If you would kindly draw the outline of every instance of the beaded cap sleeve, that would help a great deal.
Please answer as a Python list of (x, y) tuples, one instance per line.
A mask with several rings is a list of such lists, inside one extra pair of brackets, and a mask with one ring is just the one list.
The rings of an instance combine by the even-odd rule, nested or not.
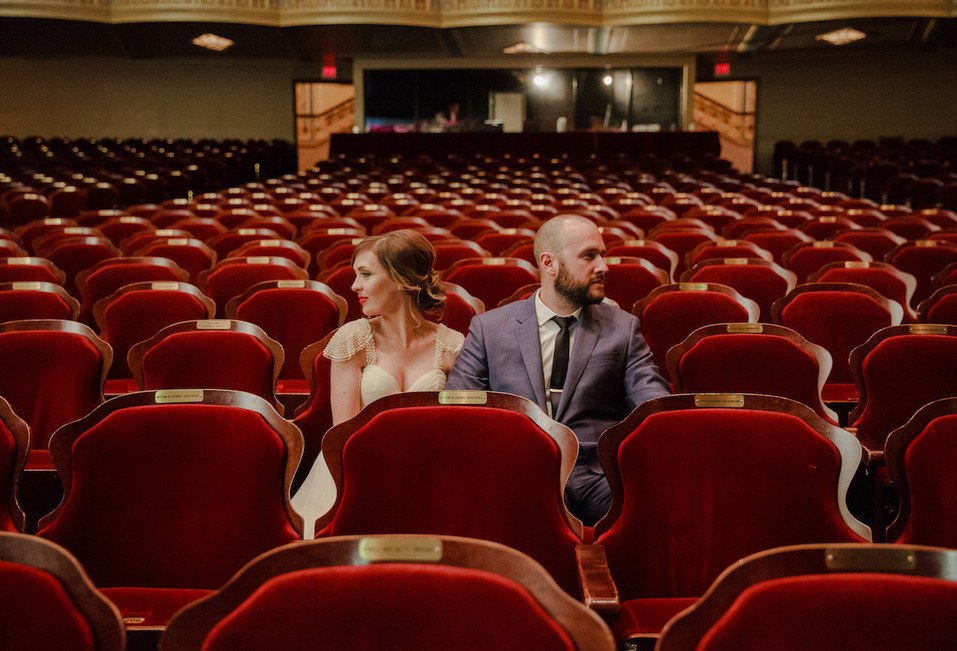
[(442, 357), (444, 353), (449, 352), (457, 355), (461, 349), (464, 342), (464, 335), (457, 331), (449, 328), (440, 323), (436, 333), (436, 368), (441, 368)]
[(366, 319), (358, 319), (345, 324), (338, 329), (327, 345), (323, 353), (325, 357), (333, 361), (342, 362), (350, 360), (359, 352), (364, 352), (366, 364), (375, 363), (375, 348), (371, 323)]

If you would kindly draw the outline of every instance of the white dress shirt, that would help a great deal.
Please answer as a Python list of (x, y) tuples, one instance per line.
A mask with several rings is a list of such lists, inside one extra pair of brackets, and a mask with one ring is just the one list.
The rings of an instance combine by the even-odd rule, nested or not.
[[(576, 317), (576, 322), (569, 328), (569, 354), (573, 349), (575, 338), (582, 308), (580, 307), (570, 314), (560, 315), (554, 312), (542, 302), (539, 296), (539, 292), (535, 293), (535, 304), (541, 348), (543, 365), (543, 376), (546, 389), (546, 398), (548, 393), (554, 356), (556, 338), (561, 328), (552, 318), (556, 316), (566, 317), (571, 316)], [(545, 400), (549, 416), (552, 416), (550, 400)]]

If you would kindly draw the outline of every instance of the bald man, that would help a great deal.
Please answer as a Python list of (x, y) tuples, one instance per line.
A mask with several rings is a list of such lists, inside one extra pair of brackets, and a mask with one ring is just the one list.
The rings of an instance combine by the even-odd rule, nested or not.
[[(566, 501), (571, 511), (587, 525), (593, 524), (607, 512), (611, 495), (597, 456), (598, 436), (645, 401), (668, 394), (670, 390), (652, 360), (652, 353), (642, 337), (638, 320), (628, 312), (601, 301), (605, 298), (604, 281), (608, 268), (604, 260), (605, 248), (599, 230), (592, 221), (576, 215), (559, 215), (546, 221), (535, 236), (534, 249), (541, 277), (541, 288), (530, 298), (488, 311), (472, 319), (466, 340), (444, 387), (450, 390), (488, 390), (512, 393), (534, 400), (556, 420), (572, 428), (580, 443), (578, 460), (566, 487)], [(552, 374), (556, 367), (566, 367), (562, 360), (567, 358), (567, 372)]]

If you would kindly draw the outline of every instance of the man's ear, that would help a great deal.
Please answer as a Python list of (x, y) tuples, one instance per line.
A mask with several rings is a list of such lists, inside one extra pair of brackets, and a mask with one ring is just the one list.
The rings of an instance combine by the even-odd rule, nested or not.
[(546, 251), (541, 254), (540, 259), (540, 268), (546, 273), (553, 275), (557, 273), (557, 261), (555, 257), (552, 253)]

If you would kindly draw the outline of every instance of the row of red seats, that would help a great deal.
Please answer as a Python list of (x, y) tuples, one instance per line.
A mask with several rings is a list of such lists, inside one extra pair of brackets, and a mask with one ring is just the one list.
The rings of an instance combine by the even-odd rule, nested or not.
[[(790, 229), (772, 217), (747, 217), (725, 224), (723, 232), (734, 239), (719, 238), (712, 230), (718, 225), (687, 217), (667, 220), (650, 206), (625, 212), (650, 231), (648, 239), (678, 255), (650, 251), (644, 240), (633, 239), (645, 232), (624, 218), (599, 222), (611, 254), (645, 257), (677, 279), (695, 263), (710, 257), (765, 257), (797, 271), (800, 282), (827, 261), (885, 259), (915, 273), (918, 284), (915, 303), (929, 296), (933, 273), (954, 259), (947, 243), (954, 243), (957, 226), (941, 229), (920, 215), (887, 219), (887, 227), (858, 228), (852, 223), (840, 224), (843, 218), (825, 217), (804, 224), (816, 228)], [(244, 217), (239, 227), (228, 231), (219, 219), (182, 216), (185, 210), (177, 210), (178, 228), (156, 230), (150, 221), (130, 216), (109, 218), (99, 227), (81, 227), (55, 220), (38, 221), (6, 235), (8, 255), (24, 254), (31, 248), (54, 258), (69, 272), (67, 282), (71, 287), (80, 267), (120, 253), (106, 237), (109, 233), (126, 254), (166, 254), (189, 270), (194, 281), (216, 261), (209, 249), (220, 258), (230, 255), (280, 255), (316, 274), (348, 258), (351, 242), (367, 232), (352, 217), (328, 218), (312, 213), (299, 235), (295, 226), (282, 216)], [(390, 217), (386, 209), (376, 206), (377, 220), (373, 232), (409, 227), (419, 229), (439, 246), (438, 266), (443, 270), (458, 259), (480, 255), (519, 257), (533, 262), (530, 241), (540, 221), (524, 214), (525, 227), (503, 228), (492, 219), (461, 218), (450, 229), (429, 226), (424, 217)], [(941, 242), (941, 249), (898, 256), (910, 237), (924, 250)], [(957, 225), (957, 218), (938, 212), (936, 220)], [(795, 251), (810, 247), (816, 238), (831, 238), (812, 247), (831, 251)], [(64, 251), (52, 250), (66, 244), (66, 240), (74, 240)], [(635, 211), (642, 211), (647, 220), (641, 221)], [(338, 241), (343, 245), (334, 251), (329, 248)], [(195, 241), (206, 238), (208, 248)], [(474, 242), (463, 246), (456, 238)], [(920, 262), (919, 258), (932, 258), (929, 264)]]
[[(662, 302), (648, 301), (646, 338), (676, 392), (757, 392), (783, 396), (801, 402), (832, 424), (846, 420), (868, 452), (868, 465), (879, 466), (885, 438), (928, 402), (957, 394), (957, 325), (929, 324), (884, 327), (871, 334), (869, 328), (854, 326), (866, 336), (843, 360), (790, 327), (749, 322), (732, 311), (741, 305), (724, 291), (698, 289), (661, 294)], [(175, 323), (131, 347), (128, 357), (135, 381), (105, 384), (113, 354), (111, 348), (86, 327), (69, 321), (21, 321), (0, 325), (0, 344), (7, 367), (0, 377), (0, 393), (29, 424), (33, 433), (34, 467), (49, 465), (43, 452), (52, 433), (65, 423), (83, 416), (102, 402), (105, 393), (120, 393), (137, 389), (184, 389), (207, 386), (241, 390), (256, 394), (282, 413), (285, 408), (276, 395), (293, 385), (279, 380), (284, 357), (282, 347), (254, 324), (233, 320), (194, 320)], [(331, 333), (306, 347), (298, 358), (310, 396), (289, 416), (306, 436), (306, 471), (318, 455), (320, 442), (331, 423), (329, 400), (329, 363), (321, 353)], [(854, 313), (838, 315), (838, 320), (863, 321), (860, 306), (853, 305), (855, 297), (842, 288), (834, 303)], [(838, 415), (826, 404), (840, 400), (855, 409)], [(851, 338), (838, 332), (838, 348)], [(818, 311), (822, 303), (813, 300), (807, 310)], [(675, 338), (664, 355), (659, 346)], [(688, 336), (673, 333), (688, 328)], [(845, 375), (835, 376), (835, 367)], [(305, 477), (297, 476), (295, 487)]]
[(805, 184), (867, 197), (886, 203), (906, 203), (919, 208), (939, 206), (951, 209), (957, 208), (957, 148), (954, 137), (944, 137), (934, 144), (928, 140), (909, 141), (886, 139), (879, 143), (872, 141), (849, 142), (840, 140), (827, 141), (809, 140), (799, 144), (789, 141), (775, 142), (773, 158), (776, 176), (798, 180)]
[[(535, 558), (565, 591), (585, 601), (607, 617), (619, 640), (656, 636), (673, 616), (695, 603), (722, 570), (750, 554), (787, 544), (869, 542), (870, 530), (849, 514), (843, 501), (864, 453), (855, 437), (794, 401), (756, 394), (681, 394), (650, 401), (604, 433), (598, 451), (614, 494), (610, 512), (590, 531), (564, 509), (560, 479), (576, 459), (574, 433), (550, 419), (531, 401), (505, 394), (483, 393), (479, 404), (430, 392), (389, 396), (326, 433), (322, 446), (338, 489), (336, 504), (314, 524), (319, 537), (389, 533), (456, 535), (495, 541)], [(215, 590), (255, 555), (299, 538), (304, 523), (289, 504), (289, 489), (303, 443), (296, 427), (284, 421), (266, 401), (252, 395), (218, 389), (142, 392), (116, 398), (57, 431), (51, 445), (66, 497), (41, 523), (40, 536), (62, 545), (76, 555), (96, 585), (131, 619), (130, 628), (164, 626), (176, 610)], [(900, 490), (902, 506), (892, 529), (898, 543), (957, 546), (953, 505), (941, 497), (957, 447), (957, 398), (932, 402), (889, 438), (886, 458)], [(7, 410), (3, 420), (14, 441), (26, 427)], [(14, 445), (14, 456), (21, 466), (25, 453)], [(234, 445), (223, 446), (225, 432)]]

